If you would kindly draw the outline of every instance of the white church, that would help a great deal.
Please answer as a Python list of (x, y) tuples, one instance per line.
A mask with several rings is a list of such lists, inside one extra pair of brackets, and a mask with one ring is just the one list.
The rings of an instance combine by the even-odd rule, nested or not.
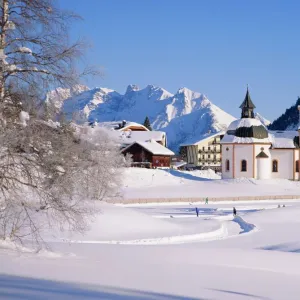
[(244, 101), (240, 107), (242, 110), (241, 118), (232, 122), (229, 126), (221, 142), (222, 152), (222, 178), (226, 179), (241, 178), (267, 179), (280, 178), (292, 180), (300, 180), (299, 172), (300, 168), (300, 150), (299, 146), (300, 126), (298, 131), (270, 131), (258, 120), (254, 118), (254, 112), (255, 106), (252, 102), (248, 88)]

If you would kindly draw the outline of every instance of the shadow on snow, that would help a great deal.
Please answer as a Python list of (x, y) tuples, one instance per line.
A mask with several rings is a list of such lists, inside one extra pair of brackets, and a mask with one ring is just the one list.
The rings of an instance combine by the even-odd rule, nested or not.
[[(198, 181), (213, 181), (213, 179), (206, 178), (200, 177), (195, 176), (191, 174), (184, 173), (180, 171), (172, 169), (167, 169), (169, 170), (163, 169), (166, 172), (176, 177), (178, 177), (189, 180)], [(216, 180), (215, 178), (214, 180)]]
[[(18, 299), (27, 300), (48, 299), (65, 300), (70, 299), (74, 300), (79, 299), (97, 299), (116, 300), (143, 299), (147, 300), (154, 299), (163, 300), (167, 299), (176, 300), (196, 300), (196, 298), (191, 298), (157, 293), (126, 289), (110, 287), (97, 286), (60, 282), (15, 276), (0, 274), (0, 299)], [(202, 300), (209, 300), (203, 298)]]
[(242, 296), (240, 297), (245, 297), (249, 298), (249, 297), (257, 299), (266, 300), (272, 300), (269, 298), (263, 297), (247, 293), (240, 292), (228, 290), (216, 289), (210, 289), (210, 290), (219, 292), (224, 293), (235, 295)]
[(258, 249), (262, 250), (277, 251), (285, 252), (298, 253), (300, 253), (300, 243), (298, 242), (294, 243), (284, 243), (273, 245), (266, 246)]

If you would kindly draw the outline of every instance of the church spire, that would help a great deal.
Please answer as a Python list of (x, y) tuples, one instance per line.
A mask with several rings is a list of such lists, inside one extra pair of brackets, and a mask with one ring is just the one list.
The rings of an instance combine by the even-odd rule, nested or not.
[(247, 90), (245, 98), (243, 102), (240, 107), (242, 109), (242, 113), (241, 118), (254, 118), (254, 111), (253, 113), (254, 108), (256, 108), (251, 99), (248, 86), (247, 84)]

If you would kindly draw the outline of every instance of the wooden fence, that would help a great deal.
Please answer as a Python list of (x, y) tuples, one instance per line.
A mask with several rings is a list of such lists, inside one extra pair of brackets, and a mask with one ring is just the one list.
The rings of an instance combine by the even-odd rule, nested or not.
[[(121, 199), (123, 198), (109, 200), (108, 202), (116, 204), (133, 204), (154, 203), (159, 203), (186, 202), (190, 203), (195, 202), (204, 202), (206, 198), (198, 198), (186, 197), (184, 198), (147, 198), (125, 199)], [(292, 200), (300, 199), (300, 195), (266, 195), (264, 196), (249, 196), (227, 197), (208, 197), (209, 202), (224, 201), (243, 201), (264, 200), (289, 200), (294, 199)]]

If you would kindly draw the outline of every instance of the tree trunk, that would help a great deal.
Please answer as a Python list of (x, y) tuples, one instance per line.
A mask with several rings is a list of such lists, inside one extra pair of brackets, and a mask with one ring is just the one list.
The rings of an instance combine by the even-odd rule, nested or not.
[(0, 94), (1, 100), (0, 100), (2, 103), (4, 98), (5, 92), (4, 81), (4, 76), (5, 56), (5, 52), (4, 54), (5, 45), (6, 33), (8, 22), (8, 0), (2, 0), (3, 5), (2, 8), (2, 16), (1, 25), (0, 44)]

